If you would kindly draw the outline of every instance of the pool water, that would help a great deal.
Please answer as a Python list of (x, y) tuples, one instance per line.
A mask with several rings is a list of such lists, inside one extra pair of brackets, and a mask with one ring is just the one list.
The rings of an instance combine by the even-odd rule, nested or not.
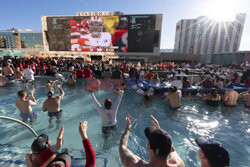
[[(62, 86), (65, 92), (65, 96), (61, 102), (61, 109), (63, 110), (62, 123), (57, 127), (54, 119), (52, 128), (50, 128), (48, 122), (49, 118), (47, 114), (42, 112), (42, 105), (46, 98), (45, 84), (47, 80), (39, 78), (36, 82), (36, 88), (35, 97), (37, 101), (37, 106), (33, 106), (33, 110), (38, 112), (38, 117), (36, 123), (30, 126), (39, 134), (44, 133), (49, 135), (52, 144), (56, 144), (56, 139), (59, 129), (63, 124), (65, 128), (63, 148), (67, 148), (73, 160), (73, 166), (84, 166), (85, 159), (85, 155), (78, 129), (79, 121), (88, 120), (88, 129), (87, 133), (97, 156), (96, 166), (101, 167), (105, 166), (110, 167), (122, 166), (119, 155), (118, 149), (120, 138), (125, 127), (125, 117), (128, 113), (133, 117), (132, 122), (132, 128), (129, 140), (128, 148), (134, 153), (148, 161), (149, 159), (149, 154), (147, 150), (147, 140), (144, 134), (144, 129), (151, 124), (150, 114), (154, 115), (159, 122), (162, 129), (166, 130), (173, 137), (173, 144), (181, 157), (184, 161), (187, 167), (200, 166), (200, 161), (198, 155), (198, 148), (194, 140), (196, 137), (203, 136), (206, 138), (214, 138), (223, 143), (225, 148), (229, 151), (232, 167), (245, 167), (249, 166), (250, 160), (250, 110), (244, 107), (241, 102), (236, 108), (227, 108), (221, 105), (218, 107), (212, 107), (208, 106), (202, 101), (182, 100), (182, 108), (177, 111), (173, 111), (169, 110), (168, 105), (164, 103), (163, 98), (155, 98), (151, 104), (145, 105), (140, 102), (142, 97), (136, 94), (134, 90), (128, 89), (125, 93), (117, 115), (118, 123), (118, 130), (105, 141), (101, 132), (101, 120), (89, 93), (86, 90), (86, 83), (82, 80), (78, 80), (75, 88), (71, 88), (65, 85)], [(25, 154), (30, 151), (31, 144), (35, 138), (33, 134), (26, 128), (13, 122), (5, 120), (0, 120), (0, 166), (25, 166)], [(0, 115), (2, 115), (20, 119), (19, 112), (15, 106), (15, 101), (17, 98), (17, 91), (25, 89), (25, 84), (18, 84), (0, 88)], [(117, 97), (112, 90), (99, 90), (94, 93), (102, 105), (106, 98), (111, 98), (114, 102)]]

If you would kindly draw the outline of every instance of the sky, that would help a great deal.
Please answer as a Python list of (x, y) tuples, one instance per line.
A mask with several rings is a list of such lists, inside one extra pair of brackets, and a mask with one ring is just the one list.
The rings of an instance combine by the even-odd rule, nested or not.
[(76, 12), (110, 11), (120, 11), (126, 14), (163, 14), (163, 19), (161, 39), (161, 49), (173, 49), (174, 47), (175, 31), (177, 22), (182, 19), (193, 19), (203, 15), (218, 19), (219, 18), (231, 19), (233, 20), (236, 13), (245, 13), (247, 14), (240, 46), (240, 50), (250, 50), (250, 0), (12, 0), (4, 1), (2, 0), (0, 14), (0, 30), (4, 30), (12, 28), (22, 29), (22, 30), (26, 29), (41, 30), (41, 16), (47, 16), (76, 15)]

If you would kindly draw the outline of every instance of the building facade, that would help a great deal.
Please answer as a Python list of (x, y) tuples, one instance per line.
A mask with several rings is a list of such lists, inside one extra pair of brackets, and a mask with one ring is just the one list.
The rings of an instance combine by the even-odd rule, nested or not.
[(179, 53), (194, 54), (214, 54), (223, 53), (238, 52), (239, 50), (242, 34), (246, 17), (246, 14), (242, 13), (236, 14), (235, 21), (226, 21), (220, 22), (212, 20), (205, 16), (201, 16), (196, 19), (187, 19), (181, 20), (177, 23), (176, 28), (174, 50)]
[(3, 48), (8, 48), (12, 49), (10, 48), (15, 48), (15, 40), (14, 33), (11, 31), (0, 31), (0, 35), (4, 44), (2, 44)]
[[(0, 35), (2, 43), (1, 45), (5, 47), (0, 47), (3, 48), (11, 49), (14, 48), (41, 48), (43, 47), (43, 43), (42, 32), (40, 31), (19, 31), (15, 29), (12, 30), (0, 31)], [(3, 43), (4, 41), (4, 45)]]
[(22, 46), (20, 47), (25, 48), (42, 48), (43, 46), (43, 40), (42, 31), (21, 31), (20, 33), (20, 37)]

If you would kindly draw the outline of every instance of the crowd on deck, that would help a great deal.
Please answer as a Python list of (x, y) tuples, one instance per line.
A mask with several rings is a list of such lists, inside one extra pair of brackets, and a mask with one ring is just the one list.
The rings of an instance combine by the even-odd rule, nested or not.
[[(128, 73), (130, 77), (144, 78), (156, 86), (159, 82), (178, 79), (178, 76), (182, 77), (183, 81), (182, 85), (178, 84), (178, 88), (187, 88), (192, 86), (190, 85), (200, 83), (203, 88), (211, 88), (215, 86), (217, 88), (224, 88), (226, 83), (232, 82), (233, 83), (242, 83), (250, 85), (250, 73), (249, 66), (238, 66), (234, 65), (225, 67), (221, 65), (213, 66), (206, 66), (206, 64), (195, 63), (180, 63), (176, 64), (173, 62), (143, 63), (137, 62), (139, 63), (124, 61), (108, 61), (106, 62), (95, 60), (91, 62), (80, 59), (54, 58), (23, 58), (19, 59), (0, 59), (1, 81), (5, 76), (9, 79), (23, 79), (34, 80), (34, 78), (30, 78), (32, 72), (35, 75), (44, 75), (53, 76), (58, 73), (66, 71), (67, 72), (72, 72), (73, 76), (77, 78), (88, 78), (92, 77), (101, 78), (123, 78), (124, 74)], [(186, 77), (193, 74), (197, 74), (200, 78), (200, 80), (194, 83), (189, 83)], [(162, 72), (162, 71), (167, 72), (163, 75), (154, 75), (157, 71)]]
[[(122, 79), (126, 82), (130, 80), (137, 84), (141, 79), (152, 86), (159, 87), (169, 85), (167, 91), (163, 91), (166, 97), (164, 101), (168, 102), (171, 109), (176, 110), (181, 107), (181, 97), (189, 94), (184, 90), (195, 87), (210, 88), (206, 94), (199, 92), (200, 96), (206, 101), (208, 105), (217, 106), (222, 99), (225, 105), (231, 107), (237, 106), (237, 99), (243, 99), (246, 107), (250, 107), (250, 89), (239, 94), (234, 89), (234, 84), (241, 84), (247, 87), (250, 85), (250, 66), (243, 64), (239, 66), (234, 65), (226, 67), (221, 65), (217, 65), (209, 66), (205, 64), (195, 63), (185, 63), (163, 62), (154, 63), (119, 61), (95, 61), (89, 62), (82, 59), (50, 58), (29, 58), (0, 60), (0, 86), (4, 86), (14, 80), (16, 80), (26, 83), (31, 81), (35, 81), (35, 76), (52, 76), (64, 78), (60, 75), (64, 72), (70, 73), (67, 79), (62, 79), (64, 83), (70, 86), (75, 85), (77, 78), (89, 80), (95, 78), (96, 80), (104, 78)], [(150, 156), (150, 162), (146, 162), (139, 157), (135, 155), (127, 148), (129, 135), (131, 130), (132, 118), (129, 114), (125, 119), (126, 127), (120, 141), (119, 152), (122, 164), (125, 166), (169, 166), (184, 167), (184, 163), (172, 144), (172, 138), (168, 133), (161, 129), (158, 121), (152, 116), (152, 126), (145, 128), (145, 134), (148, 140), (148, 149)], [(71, 166), (71, 159), (67, 152), (57, 153), (62, 145), (64, 127), (62, 127), (58, 136), (56, 145), (52, 146), (46, 134), (41, 135), (31, 144), (32, 152), (28, 153), (25, 158), (27, 166), (47, 166), (52, 167), (61, 166)], [(222, 167), (229, 166), (230, 158), (228, 153), (221, 143), (215, 140), (207, 140), (203, 138), (197, 138), (196, 143), (200, 147), (199, 154), (202, 167)], [(118, 124), (116, 117), (124, 92), (126, 89), (126, 84), (122, 84), (115, 92), (118, 96), (117, 101), (113, 103), (110, 99), (106, 99), (103, 106), (99, 103), (94, 94), (93, 87), (88, 89), (100, 115), (102, 120), (102, 130), (103, 134), (109, 135), (110, 131), (115, 130)], [(62, 112), (60, 108), (60, 101), (64, 96), (64, 92), (60, 86), (49, 80), (46, 85), (48, 98), (43, 104), (43, 112), (47, 112), (50, 119), (50, 124), (53, 117), (56, 117), (59, 125)], [(19, 99), (16, 101), (16, 105), (20, 112), (24, 122), (27, 122), (28, 118), (33, 121), (37, 116), (32, 110), (31, 106), (36, 105), (36, 101), (34, 97), (34, 91), (27, 92), (23, 90), (18, 92)], [(79, 132), (82, 139), (86, 155), (86, 167), (95, 166), (95, 154), (87, 135), (87, 122), (80, 122), (79, 127)], [(158, 95), (157, 90), (150, 94), (151, 89), (142, 84), (143, 97), (142, 102), (149, 103), (152, 101), (153, 97)], [(54, 89), (58, 88), (60, 92), (60, 96), (55, 96)], [(228, 89), (221, 95), (218, 93), (219, 89)], [(194, 75), (198, 76), (198, 79), (194, 80)]]

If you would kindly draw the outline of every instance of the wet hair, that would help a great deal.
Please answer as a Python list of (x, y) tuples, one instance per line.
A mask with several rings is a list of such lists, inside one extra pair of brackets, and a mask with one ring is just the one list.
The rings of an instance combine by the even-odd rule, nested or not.
[(22, 90), (17, 93), (17, 94), (19, 98), (23, 98), (25, 96), (26, 92), (26, 90)]
[(177, 90), (178, 89), (174, 86), (171, 86), (169, 89), (170, 92), (175, 93)]
[(210, 93), (212, 97), (212, 98), (216, 98), (217, 94), (217, 89), (215, 88), (211, 88)]
[(53, 97), (54, 93), (51, 89), (47, 94), (47, 96), (49, 99)]

